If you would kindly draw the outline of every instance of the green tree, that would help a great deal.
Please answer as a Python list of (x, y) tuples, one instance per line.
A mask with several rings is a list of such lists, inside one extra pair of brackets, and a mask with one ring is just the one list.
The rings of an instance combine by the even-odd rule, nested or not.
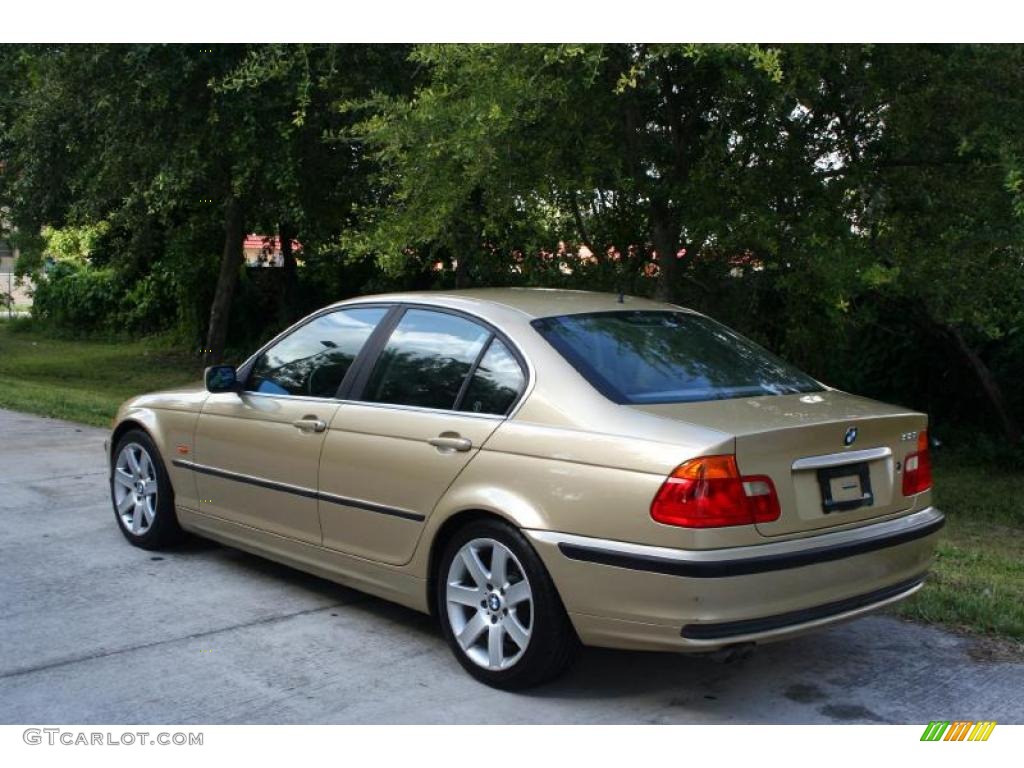
[[(296, 316), (304, 304), (372, 288), (518, 283), (628, 290), (684, 302), (741, 328), (831, 383), (949, 414), (976, 401), (1011, 443), (1019, 443), (1022, 401), (1015, 386), (1024, 322), (1024, 159), (1021, 46), (945, 45), (563, 45), (492, 45), (6, 46), (0, 49), (0, 227), (16, 231), (29, 269), (39, 269), (44, 249), (89, 254), (83, 286), (120, 285), (147, 317), (160, 316), (169, 291), (214, 360), (221, 355), (233, 315), (237, 342), (241, 317), (278, 328)], [(246, 230), (279, 234), (287, 267), (259, 274), (261, 286), (276, 277), (276, 313), (233, 306)], [(289, 247), (294, 237), (302, 243), (303, 270)], [(255, 277), (236, 289), (252, 299)], [(71, 289), (50, 292), (56, 305)]]
[(780, 74), (776, 52), (756, 46), (605, 45), (433, 45), (417, 47), (412, 58), (430, 72), (427, 82), (408, 98), (384, 99), (349, 107), (372, 110), (355, 132), (367, 142), (382, 166), (381, 187), (388, 193), (375, 208), (372, 225), (357, 232), (353, 247), (380, 253), (386, 266), (400, 269), (406, 249), (440, 247), (458, 258), (457, 284), (481, 240), (508, 246), (507, 233), (522, 233), (513, 222), (532, 221), (544, 231), (591, 245), (596, 231), (623, 232), (651, 243), (659, 258), (658, 296), (672, 297), (683, 275), (674, 256), (681, 248), (699, 249), (721, 219), (720, 200), (730, 192), (720, 181), (723, 163), (740, 161), (735, 150), (739, 135), (755, 124), (764, 100), (751, 107), (751, 94), (776, 91)]
[(1019, 443), (1020, 430), (979, 348), (1021, 327), (1021, 215), (1024, 209), (1019, 93), (1022, 47), (999, 46), (528, 45), (418, 46), (412, 58), (427, 74), (414, 95), (345, 105), (367, 115), (354, 130), (379, 160), (381, 197), (347, 239), (354, 252), (374, 251), (391, 271), (415, 268), (415, 255), (425, 253), (457, 260), (456, 285), (466, 284), (489, 245), (508, 268), (512, 254), (569, 241), (601, 254), (609, 244), (649, 246), (657, 256), (656, 296), (723, 313), (816, 371), (852, 381), (851, 369), (873, 358), (876, 379), (903, 365), (892, 355), (902, 343), (870, 336), (874, 350), (859, 338), (884, 306), (904, 305), (912, 339), (938, 335), (971, 372), (1006, 437)]
[[(365, 48), (360, 46), (86, 45), (19, 49), (17, 67), (26, 79), (23, 87), (14, 87), (15, 117), (4, 133), (7, 150), (2, 194), (20, 233), (39, 233), (45, 225), (59, 229), (109, 221), (112, 232), (121, 234), (118, 268), (145, 276), (164, 254), (166, 241), (182, 232), (200, 232), (198, 259), (210, 254), (209, 236), (219, 223), (221, 245), (213, 291), (204, 288), (212, 276), (204, 269), (182, 271), (188, 278), (179, 295), (209, 295), (204, 349), (208, 362), (221, 359), (226, 344), (231, 305), (243, 259), (242, 247), (247, 229), (258, 224), (283, 234), (285, 243), (306, 232), (326, 240), (321, 214), (335, 227), (367, 193), (364, 164), (357, 148), (326, 145), (322, 135), (344, 122), (328, 104), (401, 82), (406, 52), (398, 47)], [(282, 304), (292, 304), (296, 262), (288, 253)], [(295, 306), (285, 307), (283, 320), (294, 314)]]
[[(1024, 234), (1019, 183), (1024, 144), (1024, 108), (1016, 97), (1024, 83), (1024, 49), (1019, 46), (933, 45), (892, 46), (794, 46), (782, 65), (794, 80), (805, 112), (818, 118), (816, 133), (830, 145), (820, 172), (830, 188), (841, 193), (836, 217), (849, 223), (859, 269), (850, 293), (898, 308), (888, 313), (906, 326), (912, 339), (934, 338), (969, 371), (1000, 429), (1011, 443), (1020, 443), (1022, 433), (998, 382), (986, 364), (980, 349), (1021, 329), (1024, 318)], [(898, 340), (888, 345), (896, 351), (904, 348)]]

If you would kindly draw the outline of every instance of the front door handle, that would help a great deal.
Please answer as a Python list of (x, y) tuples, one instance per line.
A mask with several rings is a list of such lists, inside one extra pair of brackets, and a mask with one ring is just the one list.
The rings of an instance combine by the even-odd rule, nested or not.
[(326, 429), (327, 425), (325, 421), (313, 415), (308, 415), (291, 423), (293, 426), (304, 432), (313, 432), (318, 433), (322, 432)]
[(469, 451), (472, 447), (472, 441), (466, 438), (461, 437), (458, 433), (446, 432), (438, 436), (427, 440), (427, 442), (437, 448), (440, 452), (445, 453), (454, 451), (465, 452)]

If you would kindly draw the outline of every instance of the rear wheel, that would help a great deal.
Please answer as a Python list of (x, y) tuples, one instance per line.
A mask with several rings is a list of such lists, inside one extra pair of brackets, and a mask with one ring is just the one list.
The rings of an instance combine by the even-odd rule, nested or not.
[(472, 522), (459, 531), (448, 544), (439, 563), (436, 600), (444, 634), (457, 659), (473, 677), (491, 686), (506, 689), (520, 689), (540, 684), (560, 674), (572, 660), (578, 641), (550, 577), (536, 553), (520, 532), (496, 519)]
[(119, 528), (129, 542), (144, 549), (157, 549), (169, 546), (181, 540), (184, 534), (178, 523), (174, 510), (173, 489), (158, 450), (147, 433), (133, 429), (121, 436), (115, 448), (110, 478), (111, 498)]

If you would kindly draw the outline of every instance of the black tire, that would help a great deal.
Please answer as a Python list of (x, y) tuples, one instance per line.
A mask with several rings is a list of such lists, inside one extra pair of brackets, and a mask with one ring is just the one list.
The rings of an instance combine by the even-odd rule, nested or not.
[[(124, 536), (132, 545), (148, 550), (156, 550), (170, 547), (180, 542), (185, 535), (176, 518), (173, 489), (160, 453), (150, 436), (142, 429), (131, 429), (124, 433), (118, 440), (111, 455), (110, 466), (110, 491), (114, 514), (119, 528)], [(146, 530), (140, 533), (133, 532), (118, 510), (114, 474), (117, 461), (125, 447), (133, 444), (144, 449), (152, 464), (157, 486), (157, 495), (153, 520)]]
[[(438, 562), (438, 569), (435, 575), (435, 605), (444, 635), (457, 660), (470, 675), (489, 686), (505, 690), (518, 690), (536, 686), (551, 680), (563, 673), (571, 664), (579, 647), (579, 641), (555, 587), (543, 563), (525, 537), (513, 527), (497, 519), (481, 519), (469, 523), (457, 531), (447, 544)], [(491, 539), (502, 544), (512, 552), (522, 569), (532, 591), (531, 632), (525, 651), (510, 667), (498, 670), (487, 669), (470, 658), (456, 639), (449, 616), (446, 595), (449, 571), (453, 560), (465, 544), (476, 539)]]

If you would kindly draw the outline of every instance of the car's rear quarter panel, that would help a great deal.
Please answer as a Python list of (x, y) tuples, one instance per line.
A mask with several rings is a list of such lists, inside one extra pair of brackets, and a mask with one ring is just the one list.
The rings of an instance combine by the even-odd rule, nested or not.
[[(696, 530), (664, 525), (651, 519), (649, 506), (660, 486), (676, 466), (691, 456), (731, 450), (732, 440), (713, 433), (703, 434), (703, 441), (681, 434), (676, 444), (571, 429), (546, 427), (514, 421), (502, 424), (454, 484), (439, 510), (442, 516), (483, 503), (482, 509), (499, 509), (519, 526), (649, 545), (688, 548), (712, 548), (764, 541), (753, 527)], [(505, 500), (516, 499), (511, 507)]]

